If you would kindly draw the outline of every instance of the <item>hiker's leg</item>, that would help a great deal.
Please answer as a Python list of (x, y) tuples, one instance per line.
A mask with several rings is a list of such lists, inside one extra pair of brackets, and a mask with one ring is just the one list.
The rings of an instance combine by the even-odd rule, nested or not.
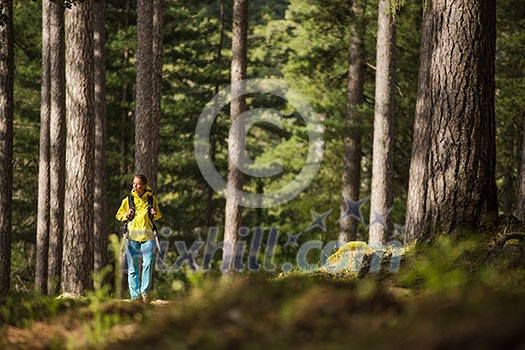
[(138, 273), (139, 269), (139, 257), (140, 243), (132, 240), (128, 240), (127, 244), (126, 255), (126, 259), (128, 267), (128, 282), (131, 300), (139, 299), (139, 291), (140, 285)]
[(151, 285), (152, 267), (154, 257), (155, 249), (155, 240), (149, 240), (142, 243), (141, 246), (142, 257), (143, 261), (142, 266), (142, 276), (141, 295), (148, 294)]

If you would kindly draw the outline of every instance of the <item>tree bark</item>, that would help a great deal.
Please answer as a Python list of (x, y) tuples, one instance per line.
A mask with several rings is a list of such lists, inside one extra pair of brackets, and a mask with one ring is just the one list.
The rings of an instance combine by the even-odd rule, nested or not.
[[(343, 155), (342, 196), (344, 200), (358, 201), (360, 192), (361, 162), (361, 120), (358, 108), (364, 103), (364, 36), (365, 24), (363, 20), (363, 15), (365, 4), (365, 0), (357, 0), (352, 3), (352, 21), (349, 27), (349, 44), (348, 48), (349, 58), (347, 89), (347, 113), (345, 121), (345, 133), (343, 139), (344, 154)], [(347, 209), (344, 202), (340, 208), (343, 219), (340, 222), (339, 242), (343, 243), (356, 240), (359, 220), (353, 216), (343, 217)]]
[(376, 59), (375, 109), (374, 118), (373, 157), (370, 219), (369, 236), (369, 246), (381, 246), (388, 241), (392, 234), (392, 223), (391, 214), (393, 197), (392, 188), (393, 164), (393, 129), (394, 107), (394, 58), (396, 27), (392, 15), (388, 0), (380, 0), (378, 7), (378, 25)]
[[(244, 126), (240, 117), (242, 113), (246, 110), (246, 103), (245, 96), (241, 96), (231, 101), (230, 111), (231, 125), (228, 140), (228, 150), (229, 154), (228, 165), (227, 193), (225, 215), (224, 241), (223, 254), (223, 271), (228, 272), (232, 270), (235, 253), (235, 248), (237, 240), (237, 232), (241, 225), (240, 197), (237, 190), (242, 190), (243, 174), (238, 167), (243, 157), (242, 152), (243, 148)], [(231, 84), (239, 83), (246, 79), (247, 61), (247, 29), (248, 5), (247, 0), (234, 0), (233, 7), (232, 54), (231, 71)], [(238, 85), (232, 89), (232, 94), (236, 95), (241, 87)]]
[[(121, 181), (120, 186), (121, 192), (128, 193), (129, 189), (130, 174), (133, 170), (134, 165), (132, 161), (133, 157), (131, 153), (131, 144), (130, 140), (134, 140), (133, 117), (133, 111), (127, 106), (130, 106), (133, 98), (132, 89), (132, 84), (126, 79), (122, 81), (121, 92), (121, 125), (122, 134), (120, 136), (120, 177)], [(118, 297), (122, 297), (128, 288), (127, 279), (127, 273), (123, 270), (115, 271), (115, 293)], [(130, 0), (127, 0), (124, 12), (125, 18), (124, 29), (129, 26), (129, 19), (132, 15), (131, 5)], [(122, 53), (125, 68), (130, 68), (130, 50), (127, 46)], [(124, 266), (125, 260), (125, 254), (123, 253), (118, 256), (118, 266)]]
[(91, 1), (85, 0), (67, 11), (66, 16), (66, 78), (67, 141), (66, 153), (67, 165), (65, 213), (64, 244), (64, 253), (62, 269), (62, 291), (82, 294), (92, 287), (91, 276), (93, 268), (93, 188), (92, 183), (94, 176), (94, 120), (93, 111), (94, 105), (93, 64), (93, 23)]
[(153, 93), (154, 85), (152, 77), (154, 73), (153, 40), (153, 7), (154, 2), (150, 0), (139, 0), (137, 7), (137, 50), (136, 73), (136, 99), (135, 122), (135, 172), (138, 174), (143, 174), (147, 177), (149, 185), (156, 191), (157, 168), (155, 162), (158, 156), (155, 152), (155, 136), (158, 132), (158, 123), (152, 116)]
[(48, 266), (48, 279), (47, 286), (48, 294), (52, 295), (58, 293), (60, 289), (61, 272), (63, 245), (64, 217), (65, 175), (65, 125), (66, 121), (65, 98), (65, 56), (64, 9), (58, 4), (50, 3), (50, 42), (51, 48), (50, 63), (51, 108), (50, 117), (50, 177), (49, 181), (50, 187), (50, 210)]
[(13, 154), (13, 128), (14, 106), (13, 90), (14, 88), (14, 57), (13, 10), (12, 6), (13, 2), (9, 0), (0, 0), (0, 5), (7, 16), (5, 25), (0, 26), (0, 74), (0, 185), (0, 293), (0, 297), (7, 294), (10, 284), (12, 225), (12, 188), (13, 168), (12, 164)]
[(49, 209), (50, 186), (49, 182), (50, 176), (50, 163), (49, 159), (50, 155), (50, 119), (51, 109), (50, 58), (50, 52), (51, 48), (50, 43), (50, 1), (42, 1), (42, 65), (41, 88), (40, 132), (39, 151), (38, 199), (37, 222), (36, 247), (35, 287), (36, 291), (40, 293), (47, 294), (48, 259), (50, 210)]
[(108, 236), (106, 194), (106, 120), (107, 116), (106, 111), (106, 34), (105, 26), (106, 18), (106, 0), (100, 0), (93, 3), (94, 33), (94, 76), (95, 130), (95, 163), (94, 216), (94, 267), (95, 271), (99, 272), (108, 264)]
[[(518, 189), (517, 200), (517, 205), (516, 216), (520, 221), (525, 222), (525, 122), (524, 125), (523, 142), (521, 150), (521, 160), (519, 172), (518, 184), (517, 189)], [(525, 121), (525, 114), (524, 112), (523, 117)]]
[(417, 102), (407, 209), (407, 225), (406, 240), (427, 239), (438, 233), (448, 233), (459, 230), (476, 228), (494, 222), (497, 217), (497, 199), (495, 180), (495, 122), (494, 103), (495, 19), (495, 0), (469, 0), (461, 2), (448, 2), (444, 0), (429, 0), (427, 6), (424, 21), (421, 52), (421, 63)]
[(426, 9), (423, 14), (422, 27), (419, 70), (414, 126), (413, 131), (412, 152), (409, 173), (409, 179), (406, 209), (406, 226), (405, 241), (411, 241), (423, 234), (423, 219), (425, 214), (427, 191), (427, 182), (429, 166), (427, 166), (429, 159), (429, 130), (430, 120), (427, 115), (425, 103), (429, 102), (430, 97), (429, 78), (430, 80), (429, 70), (432, 57), (432, 15), (430, 9)]
[[(217, 55), (215, 58), (216, 68), (218, 72), (220, 69), (220, 63), (222, 55), (222, 51), (224, 42), (225, 22), (226, 5), (225, 0), (220, 0), (219, 28), (219, 41), (217, 49)], [(215, 192), (212, 187), (208, 185), (207, 190), (205, 214), (205, 226), (206, 228), (205, 233), (211, 225), (213, 212), (212, 204), (213, 202), (213, 196)], [(214, 162), (216, 158), (216, 138), (213, 133), (210, 137), (210, 157), (212, 162)], [(220, 85), (218, 81), (215, 84), (215, 95), (219, 93)]]
[(154, 0), (153, 15), (152, 41), (153, 69), (153, 77), (152, 82), (153, 86), (152, 93), (152, 105), (151, 116), (150, 135), (152, 147), (151, 154), (152, 170), (150, 184), (152, 188), (157, 189), (157, 184), (158, 162), (160, 147), (160, 130), (161, 108), (162, 86), (163, 54), (163, 27), (164, 5), (164, 0)]

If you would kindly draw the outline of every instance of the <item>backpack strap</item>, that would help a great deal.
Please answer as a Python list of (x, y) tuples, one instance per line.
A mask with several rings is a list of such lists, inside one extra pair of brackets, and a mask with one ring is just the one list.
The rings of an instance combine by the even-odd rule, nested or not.
[(133, 211), (132, 215), (128, 218), (128, 222), (132, 220), (133, 220), (135, 212), (135, 205), (133, 195), (129, 194), (131, 195), (128, 195), (128, 204), (129, 208), (133, 210)]
[(129, 239), (128, 223), (133, 220), (135, 213), (135, 205), (134, 200), (132, 195), (131, 194), (127, 196), (128, 200), (128, 204), (129, 208), (133, 210), (132, 214), (130, 216), (127, 220), (123, 222), (121, 227), (121, 231), (123, 235), (126, 239)]
[(149, 196), (148, 197), (148, 215), (151, 221), (153, 222), (153, 213), (152, 215), (151, 210), (153, 207), (153, 196), (151, 195)]
[(156, 232), (156, 226), (153, 219), (154, 215), (151, 213), (151, 209), (154, 208), (153, 203), (153, 195), (149, 195), (148, 198), (148, 216), (152, 224), (152, 228), (155, 234)]

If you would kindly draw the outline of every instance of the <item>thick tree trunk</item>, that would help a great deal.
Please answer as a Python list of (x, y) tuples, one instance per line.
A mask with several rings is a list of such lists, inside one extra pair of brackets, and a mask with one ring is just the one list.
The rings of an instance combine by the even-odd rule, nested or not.
[(396, 26), (392, 17), (389, 1), (385, 0), (380, 0), (378, 7), (378, 30), (377, 39), (376, 62), (375, 105), (374, 121), (373, 154), (371, 201), (369, 236), (369, 246), (381, 246), (388, 241), (392, 234), (392, 223), (391, 214), (393, 197), (392, 188), (393, 164), (393, 128), (394, 106), (394, 57)]
[(108, 238), (106, 194), (106, 100), (106, 70), (105, 66), (106, 62), (106, 32), (105, 28), (106, 12), (106, 0), (100, 0), (93, 3), (94, 31), (94, 76), (95, 130), (95, 179), (94, 183), (95, 187), (94, 192), (94, 267), (95, 271), (99, 272), (108, 264)]
[[(517, 204), (516, 217), (523, 222), (525, 222), (525, 123), (524, 125), (523, 142), (521, 152), (521, 161), (520, 165), (517, 189), (518, 189), (517, 198)], [(524, 114), (524, 121), (525, 119), (525, 112)]]
[(40, 131), (39, 152), (38, 198), (36, 247), (35, 288), (38, 293), (47, 293), (48, 257), (49, 235), (49, 206), (50, 186), (49, 182), (50, 150), (50, 125), (51, 103), (50, 62), (50, 1), (42, 1), (42, 66), (41, 89)]
[(13, 168), (12, 164), (13, 154), (13, 124), (14, 110), (13, 91), (14, 85), (13, 81), (14, 71), (14, 55), (13, 44), (14, 46), (12, 1), (8, 0), (0, 0), (0, 5), (7, 16), (6, 23), (0, 27), (0, 142), (0, 251), (0, 297), (8, 293), (10, 283), (12, 220), (12, 188)]
[(50, 3), (50, 39), (51, 51), (50, 56), (51, 106), (50, 129), (50, 177), (49, 181), (50, 187), (50, 211), (48, 265), (48, 279), (47, 286), (48, 294), (52, 295), (58, 293), (60, 288), (63, 242), (64, 218), (65, 174), (65, 125), (66, 121), (65, 100), (65, 56), (64, 9), (58, 4)]
[(93, 268), (93, 189), (94, 169), (94, 119), (93, 110), (94, 106), (93, 63), (93, 21), (90, 0), (85, 0), (66, 12), (66, 75), (67, 139), (66, 148), (67, 169), (66, 188), (64, 240), (64, 253), (62, 269), (62, 290), (80, 294), (92, 287), (91, 276)]
[(156, 191), (156, 181), (157, 175), (156, 160), (159, 154), (155, 154), (155, 141), (158, 130), (158, 123), (152, 117), (154, 98), (153, 94), (154, 84), (152, 78), (154, 74), (153, 39), (153, 7), (154, 1), (148, 0), (139, 0), (137, 7), (137, 50), (136, 73), (136, 95), (135, 130), (135, 172), (138, 174), (143, 174), (147, 177), (149, 185)]
[[(364, 34), (365, 24), (363, 20), (363, 16), (365, 0), (355, 0), (352, 5), (352, 21), (349, 28), (349, 48), (348, 46), (349, 59), (347, 89), (347, 101), (348, 105), (345, 123), (345, 134), (343, 138), (343, 145), (344, 149), (343, 160), (344, 168), (342, 178), (342, 196), (345, 202), (349, 200), (355, 203), (359, 200), (360, 188), (361, 164), (361, 120), (358, 109), (364, 100), (364, 67), (365, 63), (364, 56)], [(343, 203), (340, 208), (343, 219), (340, 220), (340, 231), (338, 240), (342, 243), (350, 241), (356, 240), (358, 224), (359, 220), (352, 216), (344, 217), (347, 210), (346, 203)]]
[[(237, 233), (241, 223), (240, 198), (237, 190), (242, 190), (243, 174), (238, 167), (243, 157), (242, 156), (244, 132), (244, 124), (239, 116), (246, 110), (246, 104), (245, 95), (232, 100), (230, 108), (231, 120), (231, 126), (228, 139), (228, 153), (229, 151), (228, 168), (227, 193), (225, 215), (224, 241), (223, 256), (223, 270), (228, 271), (232, 270), (235, 253), (235, 248), (237, 240)], [(246, 78), (247, 62), (247, 29), (248, 5), (247, 0), (234, 0), (233, 9), (232, 56), (231, 69), (231, 84), (239, 83)], [(232, 89), (232, 94), (236, 95), (241, 87), (238, 85)]]
[(495, 0), (471, 0), (459, 2), (448, 2), (444, 0), (429, 0), (425, 14), (421, 53), (421, 64), (409, 185), (409, 194), (407, 206), (407, 240), (430, 237), (439, 232), (447, 233), (460, 229), (471, 229), (495, 221), (497, 214), (497, 200), (495, 181), (495, 125), (494, 102), (495, 20)]
[(427, 191), (427, 186), (426, 182), (428, 177), (429, 142), (430, 138), (429, 133), (430, 118), (428, 118), (425, 103), (429, 102), (430, 97), (429, 70), (432, 57), (432, 15), (430, 9), (426, 9), (423, 14), (420, 55), (418, 86), (413, 134), (412, 151), (409, 175), (409, 180), (406, 209), (406, 228), (405, 241), (412, 241), (422, 234), (424, 227), (424, 221)]

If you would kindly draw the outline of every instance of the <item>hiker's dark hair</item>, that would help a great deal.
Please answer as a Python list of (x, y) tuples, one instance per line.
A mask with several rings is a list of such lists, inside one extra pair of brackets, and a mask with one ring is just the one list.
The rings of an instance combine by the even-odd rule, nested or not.
[(139, 178), (143, 184), (147, 184), (147, 179), (145, 175), (141, 174), (138, 174), (133, 177), (135, 178)]

